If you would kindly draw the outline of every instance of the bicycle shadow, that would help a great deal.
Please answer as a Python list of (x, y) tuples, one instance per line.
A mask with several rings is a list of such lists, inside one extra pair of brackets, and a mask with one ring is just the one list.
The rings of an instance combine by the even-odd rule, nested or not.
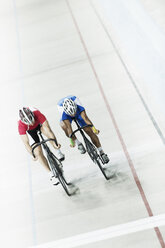
[[(92, 188), (92, 184), (93, 180), (97, 180), (102, 178), (102, 182), (107, 189), (112, 187), (112, 186), (116, 184), (120, 184), (127, 181), (130, 181), (130, 174), (129, 170), (123, 170), (120, 163), (114, 163), (112, 164), (107, 164), (105, 168), (104, 168), (107, 175), (109, 179), (107, 181), (104, 177), (100, 171), (96, 170), (96, 168), (90, 171), (87, 171), (85, 172), (80, 176), (72, 180), (72, 183), (77, 186), (78, 184), (78, 188), (79, 188), (76, 193), (78, 195), (82, 194), (81, 193), (81, 187), (85, 185), (86, 183), (91, 185)], [(92, 183), (89, 183), (90, 182)]]

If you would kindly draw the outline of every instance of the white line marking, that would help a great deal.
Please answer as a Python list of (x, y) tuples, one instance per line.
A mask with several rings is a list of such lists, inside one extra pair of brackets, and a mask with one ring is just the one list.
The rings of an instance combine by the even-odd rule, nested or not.
[(96, 242), (120, 236), (137, 232), (157, 227), (164, 226), (165, 224), (165, 214), (160, 215), (146, 218), (131, 222), (106, 228), (91, 232), (85, 233), (67, 238), (62, 239), (52, 242), (36, 246), (30, 247), (33, 248), (71, 248)]
[[(20, 37), (19, 28), (17, 11), (16, 0), (13, 0), (13, 10), (15, 21), (15, 26), (17, 41), (17, 47), (19, 64), (20, 78), (21, 76), (20, 84), (22, 99), (22, 105), (26, 105), (25, 91), (24, 87), (24, 83), (22, 79), (24, 75), (23, 71), (23, 67), (21, 49)], [(37, 244), (36, 227), (35, 215), (34, 204), (32, 186), (32, 174), (31, 170), (30, 159), (28, 155), (27, 156), (28, 173), (29, 179), (29, 185), (30, 203), (31, 212), (32, 226), (33, 244), (35, 245)]]

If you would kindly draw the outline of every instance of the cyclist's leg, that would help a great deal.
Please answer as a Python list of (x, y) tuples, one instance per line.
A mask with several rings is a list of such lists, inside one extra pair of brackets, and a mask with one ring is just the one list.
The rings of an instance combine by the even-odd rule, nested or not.
[(50, 170), (47, 160), (44, 155), (42, 150), (41, 146), (39, 146), (35, 148), (34, 153), (37, 161), (38, 159), (39, 163), (43, 165), (46, 170), (50, 171)]
[[(69, 137), (71, 137), (68, 135), (72, 133), (72, 129), (70, 120), (64, 120), (66, 121), (61, 121), (60, 124), (61, 127), (65, 133), (66, 136)], [(76, 135), (74, 135), (76, 139), (77, 139)]]
[(102, 148), (100, 141), (98, 137), (95, 133), (93, 133), (92, 129), (90, 127), (86, 127), (85, 129), (84, 127), (84, 130), (88, 135), (91, 139), (92, 143), (96, 146), (100, 154), (100, 155), (102, 158), (104, 162), (104, 163), (108, 163), (109, 162), (109, 158), (108, 158), (107, 154), (105, 154)]
[[(104, 152), (101, 146), (101, 145), (100, 141), (98, 137), (93, 131), (90, 127), (86, 127), (85, 129), (84, 127), (84, 130), (88, 135), (91, 139), (92, 143), (96, 146), (104, 162), (104, 163), (108, 163), (109, 162), (109, 158), (108, 157)], [(85, 120), (86, 119), (82, 118), (81, 113), (81, 111), (78, 117), (78, 121), (80, 125), (81, 126), (85, 126), (86, 124)], [(89, 122), (91, 122), (87, 116), (85, 112), (86, 111), (84, 111), (86, 118)]]
[[(86, 152), (85, 148), (81, 142), (80, 142), (76, 136), (77, 135), (73, 135), (75, 136), (70, 139), (71, 143), (70, 145), (71, 147), (75, 147), (76, 144), (78, 148), (78, 149), (82, 155), (83, 154)], [(61, 121), (60, 124), (61, 127), (65, 133), (68, 138), (70, 133), (71, 134), (73, 132), (71, 126), (70, 128), (71, 123), (69, 124), (68, 122), (69, 128), (68, 130), (68, 127), (65, 121)]]
[(90, 138), (92, 142), (97, 148), (101, 147), (101, 144), (99, 139), (97, 135), (94, 133), (93, 132), (91, 128), (92, 127), (85, 127), (84, 130)]
[(61, 121), (60, 124), (61, 127), (65, 133), (66, 136), (69, 137), (68, 129), (67, 126), (64, 121)]
[[(49, 125), (48, 121), (45, 121), (43, 125), (41, 127), (41, 132), (49, 139), (56, 139), (55, 135), (54, 134)], [(66, 158), (65, 157), (63, 153), (61, 152), (60, 148), (61, 147), (57, 148), (55, 143), (54, 141), (50, 141), (51, 145), (55, 148), (58, 158), (62, 161)]]
[[(42, 150), (41, 146), (38, 146), (34, 151), (35, 157), (36, 155), (36, 161), (37, 159), (40, 163), (41, 164), (48, 170), (50, 170), (49, 167), (47, 160), (44, 155)], [(39, 137), (37, 133), (37, 131), (41, 130), (40, 129), (40, 126), (37, 126), (36, 128), (32, 130), (28, 130), (28, 134), (32, 137), (35, 142), (32, 146), (33, 147), (36, 143), (40, 142)]]

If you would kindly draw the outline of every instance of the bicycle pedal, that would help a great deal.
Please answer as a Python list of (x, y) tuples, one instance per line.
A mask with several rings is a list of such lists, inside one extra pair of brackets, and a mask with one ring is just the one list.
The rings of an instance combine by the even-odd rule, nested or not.
[(54, 186), (56, 186), (61, 183), (58, 182), (57, 183), (53, 183)]
[(61, 161), (64, 161), (65, 159), (65, 157), (63, 157), (58, 159)]
[(105, 164), (105, 163), (101, 157), (100, 159), (103, 165)]

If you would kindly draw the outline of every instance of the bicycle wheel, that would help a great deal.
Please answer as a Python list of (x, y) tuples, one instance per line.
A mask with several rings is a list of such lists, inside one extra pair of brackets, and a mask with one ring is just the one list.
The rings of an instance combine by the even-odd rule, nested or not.
[(49, 159), (51, 161), (49, 161), (51, 165), (53, 175), (58, 178), (58, 179), (60, 183), (64, 189), (68, 196), (71, 196), (71, 192), (70, 194), (68, 187), (67, 186), (71, 184), (67, 183), (67, 182), (63, 174), (62, 168), (61, 170), (62, 165), (61, 161), (60, 161), (56, 158), (54, 154), (51, 154), (51, 158), (50, 156)]
[(72, 185), (72, 184), (67, 182), (64, 176), (64, 175), (62, 167), (63, 168), (62, 162), (58, 159), (57, 158), (53, 153), (51, 154), (53, 158), (56, 162), (57, 167), (56, 167), (60, 175), (61, 173), (63, 178), (63, 179), (67, 186), (68, 185)]
[(101, 164), (100, 156), (97, 151), (95, 147), (89, 140), (85, 140), (86, 148), (89, 155), (93, 162), (97, 164), (102, 173), (106, 179), (107, 180), (111, 179), (106, 175), (106, 174), (104, 169)]

